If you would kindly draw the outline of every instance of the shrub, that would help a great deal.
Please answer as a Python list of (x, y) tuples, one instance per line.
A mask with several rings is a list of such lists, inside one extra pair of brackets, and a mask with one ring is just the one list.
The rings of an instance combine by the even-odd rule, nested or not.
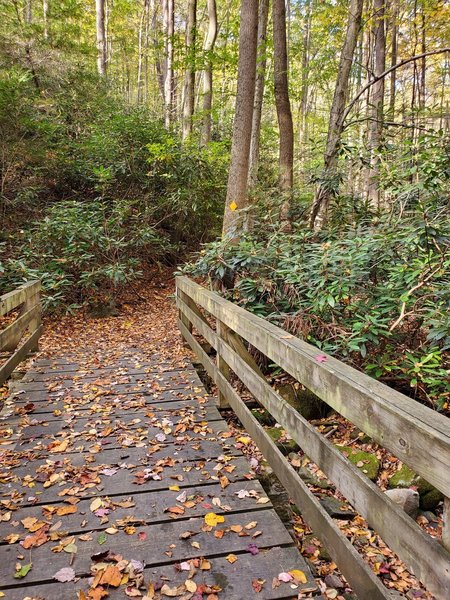
[(222, 285), (223, 293), (249, 310), (263, 316), (322, 349), (354, 365), (439, 409), (448, 409), (450, 396), (450, 223), (437, 212), (433, 217), (401, 219), (393, 225), (387, 217), (376, 225), (365, 223), (315, 234), (299, 227), (289, 236), (258, 226), (235, 247), (222, 241), (207, 245), (194, 263), (185, 267), (188, 273), (202, 277), (216, 285), (234, 280), (234, 287), (230, 289)]
[(44, 308), (53, 309), (64, 303), (78, 304), (98, 298), (109, 299), (123, 286), (140, 276), (144, 267), (159, 260), (173, 249), (168, 238), (156, 230), (145, 211), (137, 203), (121, 201), (110, 203), (98, 200), (89, 202), (67, 201), (56, 204), (49, 209), (45, 217), (33, 225), (23, 241), (21, 257), (8, 259), (4, 265), (4, 283), (12, 287), (28, 279), (41, 278), (44, 291)]

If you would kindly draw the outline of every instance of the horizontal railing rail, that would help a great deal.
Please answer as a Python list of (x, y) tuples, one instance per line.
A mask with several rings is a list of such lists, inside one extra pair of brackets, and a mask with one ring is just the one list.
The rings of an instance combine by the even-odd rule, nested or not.
[[(0, 296), (0, 319), (13, 313), (14, 318), (7, 321), (7, 326), (0, 330), (0, 386), (6, 381), (14, 370), (30, 353), (38, 349), (38, 343), (41, 332), (41, 305), (40, 296), (41, 286), (40, 281), (31, 281), (8, 293)], [(15, 310), (18, 314), (14, 315)]]
[[(352, 545), (252, 414), (230, 382), (230, 372), (234, 373), (256, 399), (288, 433), (310, 459), (321, 469), (348, 501), (436, 598), (448, 600), (450, 596), (450, 531), (449, 526), (450, 468), (450, 419), (397, 392), (330, 356), (320, 357), (317, 349), (261, 318), (254, 315), (185, 277), (177, 277), (177, 305), (179, 312), (179, 326), (183, 336), (216, 384), (220, 402), (229, 404), (259, 448), (315, 533), (320, 538), (343, 573), (361, 599), (391, 598), (390, 593)], [(444, 494), (444, 526), (441, 542), (429, 535), (323, 435), (284, 399), (268, 382), (247, 349), (250, 344), (429, 482)], [(193, 328), (217, 354), (214, 361), (193, 334)]]

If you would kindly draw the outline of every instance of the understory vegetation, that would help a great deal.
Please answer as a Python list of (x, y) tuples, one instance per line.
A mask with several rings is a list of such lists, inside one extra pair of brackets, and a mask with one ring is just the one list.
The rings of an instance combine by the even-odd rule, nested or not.
[(326, 352), (344, 360), (434, 408), (445, 410), (449, 409), (450, 392), (450, 227), (445, 208), (434, 208), (425, 212), (421, 211), (400, 219), (394, 215), (376, 220), (361, 218), (358, 223), (330, 227), (319, 234), (310, 232), (300, 223), (290, 235), (282, 234), (266, 220), (260, 223), (235, 246), (223, 241), (215, 242), (206, 247), (195, 262), (185, 268), (185, 272), (201, 278), (220, 288), (225, 296), (258, 315), (266, 318)]
[(228, 155), (227, 144), (213, 143), (203, 150), (196, 144), (184, 145), (176, 132), (167, 132), (159, 118), (143, 107), (130, 107), (119, 97), (85, 70), (75, 71), (65, 64), (59, 64), (60, 73), (56, 76), (43, 67), (39, 75), (45, 83), (45, 93), (36, 88), (28, 71), (14, 66), (0, 72), (0, 151), (2, 176), (0, 250), (0, 292), (33, 278), (42, 278), (45, 308), (50, 310), (73, 309), (83, 304), (112, 299), (124, 286), (140, 277), (157, 263), (174, 264), (185, 251), (214, 236), (220, 231)]

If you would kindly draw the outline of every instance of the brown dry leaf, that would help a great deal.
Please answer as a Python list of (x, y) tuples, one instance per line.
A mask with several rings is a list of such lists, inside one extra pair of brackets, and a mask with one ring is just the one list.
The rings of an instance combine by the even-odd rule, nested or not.
[(242, 532), (243, 528), (241, 525), (231, 525), (229, 529), (234, 532), (237, 533), (238, 533)]
[(45, 525), (34, 534), (26, 537), (22, 542), (20, 542), (23, 548), (28, 549), (34, 547), (38, 547), (42, 545), (47, 542), (49, 538), (47, 534), (48, 525)]
[(122, 574), (116, 566), (112, 565), (108, 565), (101, 577), (99, 584), (102, 585), (107, 584), (105, 585), (110, 585), (117, 588), (120, 584), (122, 579)]
[(231, 564), (235, 563), (238, 559), (236, 555), (231, 553), (225, 559)]
[(58, 508), (56, 512), (57, 516), (62, 516), (75, 513), (77, 512), (77, 507), (76, 505), (72, 505), (68, 504), (70, 505), (64, 505)]
[(245, 524), (245, 529), (248, 530), (254, 529), (257, 525), (257, 523), (258, 522), (255, 521), (251, 522), (246, 525)]

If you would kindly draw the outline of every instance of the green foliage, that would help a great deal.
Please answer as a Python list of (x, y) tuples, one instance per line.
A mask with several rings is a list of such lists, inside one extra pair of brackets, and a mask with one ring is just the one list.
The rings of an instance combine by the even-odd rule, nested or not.
[(11, 287), (23, 281), (38, 278), (42, 280), (44, 292), (44, 308), (54, 309), (62, 302), (79, 303), (99, 297), (110, 298), (116, 290), (140, 276), (144, 265), (157, 261), (170, 250), (170, 242), (154, 228), (148, 214), (135, 203), (122, 201), (111, 204), (101, 201), (82, 202), (68, 201), (56, 204), (50, 208), (45, 217), (34, 225), (27, 234), (20, 257), (7, 260), (5, 264), (5, 282)]
[(368, 223), (331, 229), (318, 235), (300, 228), (289, 236), (259, 226), (236, 247), (218, 241), (205, 247), (195, 263), (187, 267), (188, 272), (215, 282), (234, 281), (234, 289), (223, 289), (225, 294), (249, 310), (265, 317), (324, 350), (440, 409), (448, 409), (450, 396), (449, 360), (450, 336), (450, 224), (437, 213), (424, 221), (416, 217), (400, 220), (394, 224), (386, 218), (376, 225)]

